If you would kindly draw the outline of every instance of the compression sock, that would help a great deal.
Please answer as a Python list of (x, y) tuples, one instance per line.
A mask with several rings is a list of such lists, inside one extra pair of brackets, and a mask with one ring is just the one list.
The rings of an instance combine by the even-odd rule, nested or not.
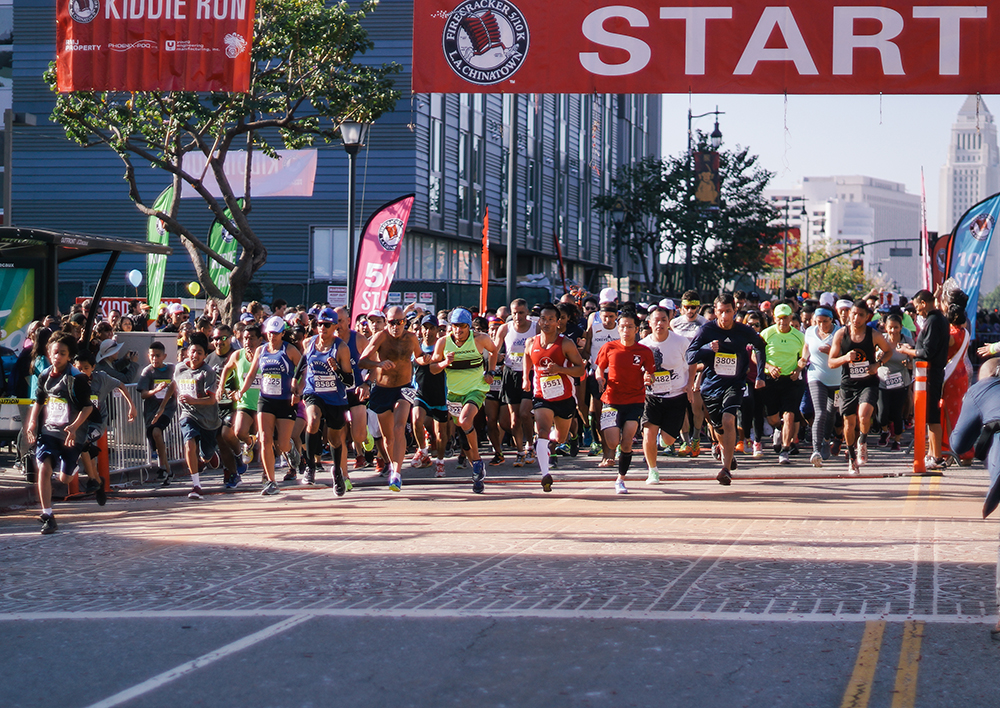
[(632, 460), (633, 454), (632, 452), (627, 452), (621, 451), (618, 463), (618, 473), (621, 478), (625, 477), (629, 469)]
[(539, 438), (535, 444), (536, 456), (542, 476), (549, 473), (549, 440), (545, 439)]

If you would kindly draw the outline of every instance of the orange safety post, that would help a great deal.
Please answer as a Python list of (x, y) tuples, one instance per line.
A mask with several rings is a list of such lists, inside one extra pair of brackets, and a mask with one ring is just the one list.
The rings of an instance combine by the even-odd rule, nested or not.
[(926, 473), (925, 460), (927, 445), (927, 425), (926, 421), (927, 399), (927, 389), (928, 361), (914, 361), (914, 451), (913, 474), (921, 474)]
[(107, 439), (107, 429), (98, 442), (99, 452), (97, 462), (97, 468), (102, 484), (104, 492), (110, 491), (110, 466)]

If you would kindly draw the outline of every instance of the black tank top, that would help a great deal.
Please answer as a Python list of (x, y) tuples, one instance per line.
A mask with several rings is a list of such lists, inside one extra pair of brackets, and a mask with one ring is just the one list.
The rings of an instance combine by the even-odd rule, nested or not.
[(849, 328), (845, 330), (841, 348), (842, 354), (852, 353), (850, 361), (842, 366), (842, 387), (853, 388), (865, 387), (877, 381), (877, 375), (869, 374), (871, 364), (876, 364), (875, 353), (875, 347), (873, 339), (874, 330), (866, 325), (864, 336), (861, 342), (855, 342), (851, 339)]

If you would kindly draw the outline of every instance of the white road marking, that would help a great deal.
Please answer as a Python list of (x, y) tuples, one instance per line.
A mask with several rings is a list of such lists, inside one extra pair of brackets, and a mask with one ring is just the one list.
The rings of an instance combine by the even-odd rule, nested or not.
[[(111, 708), (144, 694), (157, 689), (166, 684), (229, 655), (240, 651), (283, 632), (313, 618), (314, 615), (296, 613), (287, 619), (183, 664), (149, 679), (139, 684), (91, 705), (87, 708)], [(156, 613), (146, 613), (147, 616)]]

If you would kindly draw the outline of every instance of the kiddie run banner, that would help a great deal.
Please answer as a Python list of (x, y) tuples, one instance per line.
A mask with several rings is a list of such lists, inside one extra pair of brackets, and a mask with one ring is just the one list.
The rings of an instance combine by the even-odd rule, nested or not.
[(995, 51), (995, 38), (1000, 35), (1000, 9), (991, 3), (956, 0), (939, 0), (932, 4), (900, 0), (818, 0), (776, 4), (769, 0), (629, 0), (553, 0), (546, 2), (495, 0), (414, 0), (413, 92), (613, 93), (654, 93), (953, 94), (1000, 93), (1000, 53)]
[(249, 91), (251, 42), (253, 34), (254, 0), (57, 0), (57, 83), (59, 92), (82, 91), (211, 91), (244, 92)]
[(1000, 194), (996, 194), (974, 206), (965, 213), (951, 234), (947, 260), (947, 277), (956, 279), (959, 287), (968, 295), (967, 315), (974, 333), (981, 280), (986, 257), (997, 221), (1000, 216)]
[(397, 268), (401, 244), (415, 196), (411, 194), (388, 203), (376, 211), (368, 220), (362, 233), (362, 240), (358, 253), (355, 274), (354, 294), (351, 299), (351, 315), (384, 309), (391, 284)]

